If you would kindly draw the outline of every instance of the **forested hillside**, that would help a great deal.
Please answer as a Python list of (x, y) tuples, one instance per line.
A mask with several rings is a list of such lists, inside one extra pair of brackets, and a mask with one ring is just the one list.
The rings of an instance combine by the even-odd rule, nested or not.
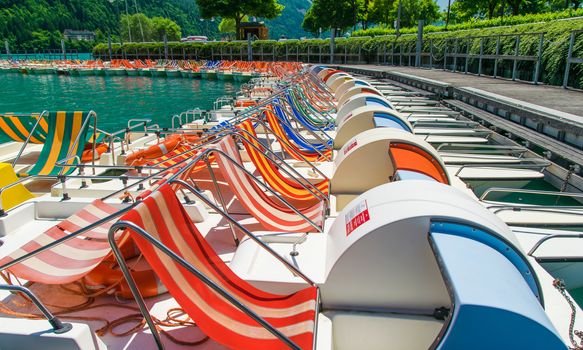
[(279, 2), (285, 6), (281, 16), (273, 20), (265, 21), (270, 31), (270, 37), (274, 39), (280, 38), (282, 34), (289, 38), (297, 38), (310, 35), (303, 30), (301, 26), (305, 13), (311, 5), (311, 1), (307, 0), (279, 0)]
[[(85, 29), (93, 31), (97, 31), (98, 41), (104, 41), (109, 32), (114, 38), (118, 37), (120, 26), (120, 16), (126, 13), (126, 4), (128, 13), (132, 14), (140, 12), (150, 17), (160, 16), (170, 18), (181, 27), (182, 35), (206, 35), (212, 38), (219, 38), (218, 27), (219, 20), (201, 20), (195, 0), (0, 0), (0, 41), (8, 40), (13, 49), (42, 49), (59, 47), (64, 29)], [(288, 37), (297, 37), (305, 35), (301, 27), (304, 12), (310, 5), (309, 0), (279, 0), (286, 7), (281, 17), (268, 22), (271, 32), (271, 38), (277, 38), (284, 33)], [(83, 43), (68, 43), (69, 48)], [(92, 47), (93, 43), (85, 43), (88, 49)]]

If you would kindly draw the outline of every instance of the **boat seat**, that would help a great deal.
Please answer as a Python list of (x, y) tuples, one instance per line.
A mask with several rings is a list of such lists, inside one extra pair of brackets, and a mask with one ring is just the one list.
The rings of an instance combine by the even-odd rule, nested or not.
[[(311, 286), (289, 295), (272, 294), (256, 288), (236, 275), (218, 256), (188, 217), (170, 185), (164, 185), (119, 220), (132, 222), (187, 262), (237, 300), (241, 302), (290, 339), (304, 349), (311, 349), (313, 345), (316, 310), (317, 288)], [(210, 338), (230, 348), (247, 349), (288, 349), (285, 344), (243, 312), (163, 252), (153, 246), (150, 242), (134, 232), (130, 231), (131, 236), (148, 262), (182, 308)]]
[[(1, 192), (1, 202), (0, 211), (5, 211), (14, 207), (34, 197), (30, 191), (22, 184), (18, 184), (13, 187)], [(4, 163), (0, 163), (0, 188), (8, 185), (17, 182), (18, 178), (11, 165)]]
[(402, 350), (429, 349), (441, 330), (444, 322), (431, 316), (381, 313), (327, 311), (323, 314), (331, 320), (334, 348), (336, 350), (352, 350), (362, 348), (366, 343), (366, 349), (371, 350), (397, 349)]

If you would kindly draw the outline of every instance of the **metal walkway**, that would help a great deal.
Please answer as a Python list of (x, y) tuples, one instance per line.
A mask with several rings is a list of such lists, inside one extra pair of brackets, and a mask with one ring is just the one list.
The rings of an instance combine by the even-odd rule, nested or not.
[(386, 73), (405, 74), (443, 84), (451, 88), (457, 88), (468, 87), (477, 89), (540, 106), (581, 117), (583, 122), (583, 92), (572, 90), (567, 90), (557, 86), (537, 85), (505, 79), (486, 77), (481, 77), (474, 74), (455, 73), (436, 69), (422, 69), (411, 67), (379, 66), (374, 65), (347, 65), (340, 68), (349, 70), (360, 69)]

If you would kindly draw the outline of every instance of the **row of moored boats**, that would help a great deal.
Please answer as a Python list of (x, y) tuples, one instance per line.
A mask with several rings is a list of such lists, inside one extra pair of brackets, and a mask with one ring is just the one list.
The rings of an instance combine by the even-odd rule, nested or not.
[(580, 262), (582, 213), (579, 193), (569, 192), (575, 175), (439, 103), (431, 96), (382, 81), (325, 67), (283, 63), (268, 65), (239, 98), (231, 101), (231, 114), (216, 114), (203, 120), (192, 110), (174, 118), (172, 128), (161, 128), (139, 119), (131, 120), (126, 129), (110, 133), (100, 129), (95, 112), (69, 111), (0, 115), (0, 132), (12, 141), (0, 144), (0, 275), (0, 348), (136, 349), (140, 348), (263, 349), (554, 349), (581, 348), (573, 329), (581, 329), (580, 306), (572, 300), (583, 286)]

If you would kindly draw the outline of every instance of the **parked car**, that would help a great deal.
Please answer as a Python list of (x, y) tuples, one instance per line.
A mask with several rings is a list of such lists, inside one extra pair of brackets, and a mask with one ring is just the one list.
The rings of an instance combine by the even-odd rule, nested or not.
[(203, 42), (203, 43), (208, 41), (208, 37), (204, 36), (189, 36), (185, 38), (181, 38), (181, 42)]

